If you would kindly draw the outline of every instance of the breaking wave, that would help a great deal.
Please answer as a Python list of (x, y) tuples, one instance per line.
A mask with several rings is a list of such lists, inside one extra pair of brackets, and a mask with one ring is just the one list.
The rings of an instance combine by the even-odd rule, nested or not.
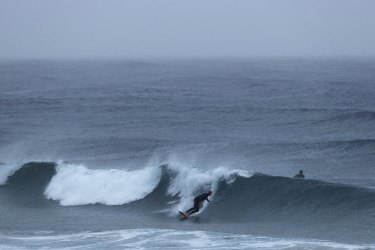
[(375, 194), (373, 190), (357, 187), (330, 183), (314, 180), (299, 180), (283, 177), (271, 176), (239, 170), (231, 170), (221, 167), (205, 171), (195, 168), (185, 168), (166, 164), (159, 167), (147, 167), (143, 169), (130, 171), (117, 169), (90, 169), (84, 166), (64, 163), (29, 163), (24, 165), (10, 176), (6, 185), (0, 187), (14, 193), (20, 199), (42, 199), (46, 202), (69, 206), (94, 204), (134, 206), (140, 211), (151, 210), (147, 212), (164, 212), (168, 216), (175, 214), (177, 210), (185, 210), (191, 206), (193, 197), (201, 192), (212, 189), (214, 194), (209, 205), (209, 213), (205, 213), (206, 206), (200, 212), (203, 217), (213, 221), (217, 220), (232, 222), (254, 221), (291, 220), (303, 221), (307, 220), (321, 220), (326, 222), (351, 221), (358, 223), (362, 221), (368, 225), (375, 225)]
[(148, 194), (153, 190), (158, 183), (160, 178), (160, 170), (157, 168), (147, 168), (139, 170), (130, 171), (114, 169), (104, 170), (106, 169), (99, 169), (97, 170), (89, 169), (82, 165), (66, 164), (61, 164), (56, 167), (57, 172), (49, 184), (45, 191), (46, 198), (59, 201), (61, 205), (82, 205), (99, 203), (109, 205), (120, 205), (144, 198)]

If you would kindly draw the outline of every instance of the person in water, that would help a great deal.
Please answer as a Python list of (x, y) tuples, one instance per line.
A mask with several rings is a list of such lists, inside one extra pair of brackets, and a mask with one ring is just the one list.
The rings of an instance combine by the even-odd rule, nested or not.
[(302, 170), (300, 170), (298, 175), (297, 173), (294, 177), (295, 178), (302, 179), (306, 178), (305, 177)]
[(208, 199), (208, 197), (212, 195), (212, 191), (210, 190), (206, 193), (204, 193), (195, 197), (194, 200), (194, 206), (186, 211), (186, 214), (189, 215), (190, 215), (199, 211), (200, 207), (200, 205), (205, 201), (203, 200), (207, 200), (207, 202), (211, 202)]

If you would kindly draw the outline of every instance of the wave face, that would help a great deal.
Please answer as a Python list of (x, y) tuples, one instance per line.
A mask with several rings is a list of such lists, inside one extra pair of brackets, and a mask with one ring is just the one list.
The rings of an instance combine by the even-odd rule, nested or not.
[(48, 202), (43, 194), (44, 191), (51, 179), (56, 173), (55, 169), (56, 165), (55, 163), (49, 163), (47, 162), (43, 163), (32, 162), (16, 167), (12, 169), (19, 169), (13, 171), (7, 172), (11, 175), (6, 177), (7, 181), (0, 187), (0, 191), (6, 195), (6, 201), (16, 204), (17, 206), (28, 207), (33, 207), (48, 206)]
[(346, 221), (351, 219), (355, 220), (361, 220), (370, 224), (375, 225), (375, 192), (367, 189), (350, 186), (341, 185), (312, 180), (301, 180), (282, 177), (277, 177), (257, 174), (249, 179), (241, 177), (238, 177), (235, 182), (229, 183), (222, 182), (219, 187), (215, 201), (216, 205), (211, 207), (209, 215), (212, 218), (220, 218), (220, 220), (233, 221), (285, 220), (298, 222), (319, 220), (329, 222)]
[(89, 169), (82, 165), (46, 163), (29, 163), (24, 165), (10, 176), (6, 185), (1, 186), (1, 190), (11, 194), (12, 199), (24, 200), (25, 203), (34, 203), (38, 201), (47, 204), (54, 200), (65, 206), (72, 206), (93, 204), (118, 205), (133, 207), (146, 214), (162, 211), (166, 216), (175, 215), (177, 210), (184, 210), (190, 208), (194, 196), (209, 189), (213, 190), (212, 203), (205, 205), (198, 214), (203, 218), (207, 218), (211, 221), (232, 222), (248, 222), (282, 220), (299, 222), (318, 221), (333, 223), (350, 222), (363, 223), (370, 227), (375, 225), (375, 194), (373, 190), (312, 180), (302, 180), (258, 174), (245, 171), (220, 168), (204, 171), (197, 169), (180, 168), (176, 166), (164, 165), (160, 167), (149, 167), (139, 170), (132, 171), (109, 169)]
[(247, 222), (280, 220), (297, 222), (298, 223), (315, 221), (319, 220), (323, 222), (336, 222), (363, 221), (367, 225), (375, 225), (375, 194), (373, 190), (351, 186), (336, 184), (313, 180), (303, 180), (271, 176), (243, 171), (220, 168), (205, 172), (195, 169), (189, 170), (185, 169), (181, 170), (164, 166), (163, 171), (163, 176), (154, 192), (146, 196), (150, 201), (160, 199), (161, 195), (168, 199), (163, 200), (164, 204), (170, 204), (167, 210), (173, 213), (177, 210), (184, 210), (191, 207), (193, 196), (210, 188), (214, 191), (211, 204), (206, 203), (202, 210), (198, 213), (211, 221), (232, 222)]

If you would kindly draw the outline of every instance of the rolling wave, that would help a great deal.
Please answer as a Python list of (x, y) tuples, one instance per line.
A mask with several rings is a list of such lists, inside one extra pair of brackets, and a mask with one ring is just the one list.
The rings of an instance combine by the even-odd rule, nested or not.
[[(327, 222), (336, 222), (354, 220), (358, 223), (363, 222), (369, 225), (375, 225), (375, 194), (373, 190), (352, 186), (335, 184), (314, 180), (302, 180), (252, 173), (245, 171), (220, 168), (205, 171), (178, 167), (165, 164), (160, 167), (130, 171), (109, 169), (89, 169), (81, 165), (48, 163), (27, 163), (8, 178), (7, 184), (0, 187), (8, 192), (13, 193), (11, 197), (29, 202), (57, 203), (50, 200), (57, 201), (64, 206), (86, 205), (90, 204), (121, 205), (134, 207), (142, 211), (156, 210), (163, 211), (168, 215), (175, 214), (177, 210), (183, 210), (190, 207), (194, 196), (208, 189), (212, 189), (214, 193), (211, 204), (200, 211), (202, 216), (213, 221), (233, 222), (256, 221), (289, 220), (303, 221), (310, 220), (321, 220)], [(209, 208), (209, 213), (204, 212)]]

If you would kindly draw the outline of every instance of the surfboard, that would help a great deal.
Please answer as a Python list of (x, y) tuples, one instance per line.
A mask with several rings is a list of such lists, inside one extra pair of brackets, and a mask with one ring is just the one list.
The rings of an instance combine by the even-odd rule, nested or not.
[(189, 217), (188, 215), (183, 212), (179, 211), (178, 212), (186, 219), (190, 218)]

